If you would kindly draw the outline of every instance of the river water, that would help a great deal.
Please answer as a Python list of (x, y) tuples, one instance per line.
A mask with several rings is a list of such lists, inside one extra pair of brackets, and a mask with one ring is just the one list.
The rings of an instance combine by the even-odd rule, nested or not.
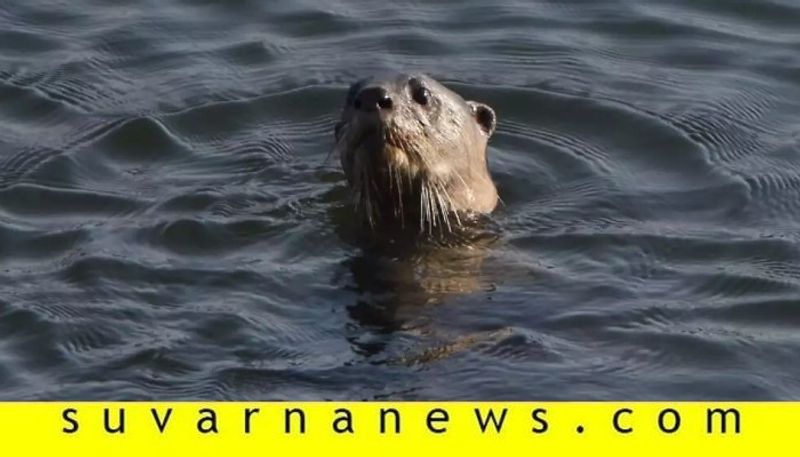
[[(506, 0), (495, 1), (237, 0), (1, 0), (0, 5), (0, 396), (5, 399), (484, 399), (543, 400), (646, 399), (800, 399), (800, 26), (800, 3), (793, 0)], [(371, 254), (354, 241), (349, 195), (336, 160), (325, 161), (333, 146), (333, 129), (348, 85), (364, 75), (383, 71), (426, 72), (463, 95), (494, 107), (499, 127), (489, 146), (490, 167), (504, 203), (492, 217), (496, 239), (490, 243), (394, 257)]]

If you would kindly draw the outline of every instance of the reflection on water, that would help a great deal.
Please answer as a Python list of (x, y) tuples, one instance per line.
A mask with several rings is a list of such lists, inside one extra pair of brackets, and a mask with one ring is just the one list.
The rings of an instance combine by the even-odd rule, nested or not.
[[(346, 260), (345, 264), (351, 274), (352, 283), (349, 287), (356, 295), (356, 303), (347, 306), (348, 315), (363, 329), (382, 334), (409, 330), (435, 333), (435, 327), (426, 326), (415, 328), (419, 316), (424, 314), (426, 308), (440, 305), (455, 296), (473, 294), (481, 291), (490, 292), (494, 286), (486, 281), (486, 276), (482, 274), (482, 265), (492, 246), (498, 240), (493, 234), (481, 231), (481, 227), (465, 227), (445, 237), (433, 240), (428, 239), (382, 242), (366, 246), (356, 255)], [(383, 344), (363, 344), (354, 339), (354, 350), (366, 356), (372, 356), (383, 351)]]

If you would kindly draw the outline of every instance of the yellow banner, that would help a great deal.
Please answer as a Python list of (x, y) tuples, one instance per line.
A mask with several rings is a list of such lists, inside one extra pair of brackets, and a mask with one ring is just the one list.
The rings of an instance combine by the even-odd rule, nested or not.
[(483, 456), (610, 455), (665, 456), (704, 455), (711, 456), (796, 455), (800, 447), (800, 403), (735, 403), (533, 402), (189, 402), (0, 402), (0, 453), (7, 455), (110, 456), (188, 456), (302, 455), (391, 456), (456, 455)]

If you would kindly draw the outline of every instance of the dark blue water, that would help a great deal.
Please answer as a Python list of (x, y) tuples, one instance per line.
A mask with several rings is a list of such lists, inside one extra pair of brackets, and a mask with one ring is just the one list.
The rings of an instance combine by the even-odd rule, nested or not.
[[(793, 0), (598, 0), (404, 1), (0, 0), (0, 398), (18, 399), (800, 399), (800, 48), (800, 3)], [(408, 252), (399, 257), (369, 254), (356, 243), (348, 192), (336, 160), (324, 162), (333, 145), (333, 129), (349, 83), (380, 70), (425, 71), (463, 95), (494, 107), (499, 125), (489, 147), (490, 165), (504, 203), (492, 217), (497, 240), (466, 247)]]

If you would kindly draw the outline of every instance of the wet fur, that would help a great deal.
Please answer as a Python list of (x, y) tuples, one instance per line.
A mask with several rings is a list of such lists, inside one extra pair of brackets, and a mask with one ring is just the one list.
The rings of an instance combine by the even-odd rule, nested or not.
[[(465, 220), (493, 211), (498, 201), (496, 189), (489, 173), (485, 147), (495, 128), (495, 112), (485, 104), (465, 100), (426, 75), (397, 75), (389, 78), (363, 80), (351, 86), (336, 129), (336, 151), (352, 191), (357, 214), (373, 229), (387, 225), (429, 234), (451, 232)], [(363, 113), (353, 107), (353, 101), (361, 89), (376, 86), (387, 89), (394, 103), (392, 110)], [(409, 83), (412, 79), (426, 87), (432, 96), (425, 106), (416, 103), (412, 95), (414, 88)]]

